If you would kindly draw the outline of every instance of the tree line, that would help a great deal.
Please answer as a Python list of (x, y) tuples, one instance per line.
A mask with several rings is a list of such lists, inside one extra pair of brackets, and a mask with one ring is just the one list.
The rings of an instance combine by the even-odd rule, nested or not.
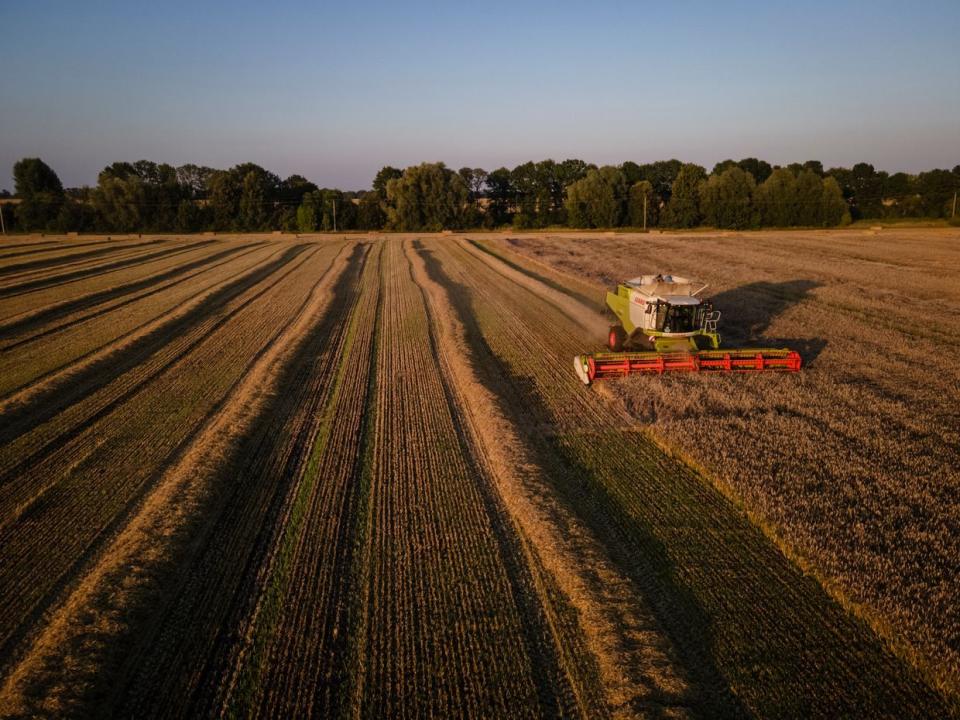
[(860, 219), (920, 218), (956, 218), (956, 194), (960, 188), (960, 166), (912, 174), (878, 171), (868, 163), (826, 169), (816, 160), (779, 167), (755, 158), (719, 162), (709, 173), (702, 166), (673, 159), (644, 164), (632, 162), (598, 167), (579, 160), (528, 162), (511, 169), (448, 168), (442, 163), (426, 163), (401, 169), (386, 166), (377, 173), (370, 190), (353, 192), (319, 187), (298, 174), (284, 179), (251, 162), (223, 170), (189, 164), (178, 167), (146, 161), (112, 163), (99, 173), (96, 186), (65, 189), (55, 171), (39, 158), (26, 158), (14, 164), (16, 210), (3, 216), (21, 231), (145, 232), (264, 231), (396, 230), (401, 231), (514, 227), (519, 229), (554, 227), (589, 228), (648, 227), (691, 228), (703, 225), (731, 229), (802, 226), (832, 227)]

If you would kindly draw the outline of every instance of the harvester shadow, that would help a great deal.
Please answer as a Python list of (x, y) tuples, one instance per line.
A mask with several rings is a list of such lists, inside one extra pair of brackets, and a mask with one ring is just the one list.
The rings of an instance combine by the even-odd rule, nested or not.
[(721, 332), (724, 346), (729, 348), (762, 346), (769, 347), (789, 347), (799, 352), (805, 364), (812, 363), (827, 345), (827, 341), (822, 338), (795, 339), (765, 336), (765, 334), (775, 319), (791, 307), (804, 301), (812, 290), (822, 285), (816, 281), (803, 279), (784, 282), (754, 282), (718, 294), (712, 297), (714, 308), (722, 313)]
[(642, 706), (632, 709), (653, 716), (666, 713), (667, 708), (650, 705), (662, 699), (665, 705), (678, 703), (692, 708), (697, 717), (749, 717), (749, 713), (736, 696), (712, 656), (710, 618), (691, 592), (676, 580), (677, 571), (663, 543), (619, 505), (603, 486), (603, 481), (567, 447), (561, 434), (549, 430), (556, 424), (552, 413), (543, 401), (533, 380), (517, 373), (493, 351), (487, 342), (471, 304), (472, 290), (449, 277), (434, 254), (418, 242), (414, 245), (424, 261), (429, 277), (447, 290), (454, 310), (462, 325), (477, 377), (496, 400), (498, 409), (521, 433), (536, 463), (550, 480), (561, 502), (593, 531), (611, 558), (648, 604), (677, 654), (691, 687), (677, 695), (658, 697), (655, 687)]

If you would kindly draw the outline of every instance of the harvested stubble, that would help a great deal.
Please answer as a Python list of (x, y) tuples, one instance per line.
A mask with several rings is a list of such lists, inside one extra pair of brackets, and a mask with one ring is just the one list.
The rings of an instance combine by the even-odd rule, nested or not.
[(946, 715), (941, 699), (787, 559), (713, 485), (662, 450), (605, 390), (585, 391), (570, 373), (569, 359), (598, 328), (591, 303), (599, 288), (514, 255), (510, 268), (473, 243), (447, 237), (303, 242), (164, 241), (170, 254), (127, 265), (108, 255), (51, 265), (50, 284), (1, 300), (1, 351), (37, 366), (14, 382), (0, 408), (0, 622), (4, 654), (0, 714), (156, 716), (528, 716), (618, 717), (879, 715), (893, 707), (900, 716)]
[(799, 376), (629, 378), (603, 388), (661, 438), (701, 466), (744, 505), (788, 553), (816, 574), (833, 595), (866, 619), (900, 653), (956, 698), (960, 690), (960, 531), (960, 370), (950, 349), (960, 344), (960, 234), (955, 230), (891, 230), (869, 236), (857, 231), (629, 236), (613, 238), (524, 236), (496, 243), (496, 251), (526, 265), (563, 283), (571, 276), (590, 282), (596, 297), (618, 280), (655, 269), (673, 271), (709, 282), (716, 307), (724, 313), (720, 331), (731, 345), (752, 342), (797, 347), (806, 358), (806, 370)]
[(695, 681), (717, 707), (733, 704), (763, 715), (880, 714), (890, 703), (916, 716), (946, 712), (941, 701), (908, 667), (891, 656), (868, 628), (851, 617), (786, 560), (730, 502), (678, 462), (669, 459), (642, 432), (612, 430), (611, 405), (579, 386), (569, 370), (569, 357), (583, 348), (585, 330), (541, 297), (518, 286), (506, 266), (470, 245), (442, 248), (451, 259), (441, 265), (463, 268), (451, 292), (473, 296), (471, 309), (489, 345), (513, 383), (513, 393), (529, 425), (542, 428), (549, 437), (549, 451), (563, 459), (566, 470), (556, 472), (556, 490), (584, 513), (588, 522), (649, 593), (661, 621), (681, 649)]

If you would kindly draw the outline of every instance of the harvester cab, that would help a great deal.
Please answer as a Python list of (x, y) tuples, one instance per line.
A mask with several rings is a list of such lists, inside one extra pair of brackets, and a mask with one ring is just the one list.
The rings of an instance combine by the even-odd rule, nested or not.
[(720, 338), (716, 330), (720, 313), (714, 310), (711, 302), (697, 297), (708, 285), (697, 285), (688, 279), (679, 276), (658, 274), (641, 276), (620, 284), (615, 292), (607, 292), (606, 304), (620, 322), (611, 328), (607, 343), (611, 351), (618, 352), (628, 345), (660, 352), (683, 351), (695, 351), (699, 349), (698, 338), (702, 338), (712, 349), (720, 348)]
[(699, 296), (707, 286), (677, 275), (657, 274), (640, 276), (619, 284), (615, 292), (607, 292), (606, 305), (619, 322), (609, 330), (608, 345), (610, 352), (579, 355), (574, 358), (574, 367), (580, 380), (587, 385), (597, 379), (647, 372), (661, 374), (668, 371), (713, 371), (744, 372), (774, 370), (798, 371), (802, 365), (799, 353), (788, 349), (758, 348), (721, 349), (718, 328), (720, 312), (713, 308), (712, 302)]

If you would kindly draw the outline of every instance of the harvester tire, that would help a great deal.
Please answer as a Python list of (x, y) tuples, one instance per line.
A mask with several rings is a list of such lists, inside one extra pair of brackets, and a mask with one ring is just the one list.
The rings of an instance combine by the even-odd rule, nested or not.
[(622, 326), (617, 325), (610, 328), (608, 339), (608, 346), (611, 351), (616, 352), (621, 351), (626, 340), (626, 333)]

